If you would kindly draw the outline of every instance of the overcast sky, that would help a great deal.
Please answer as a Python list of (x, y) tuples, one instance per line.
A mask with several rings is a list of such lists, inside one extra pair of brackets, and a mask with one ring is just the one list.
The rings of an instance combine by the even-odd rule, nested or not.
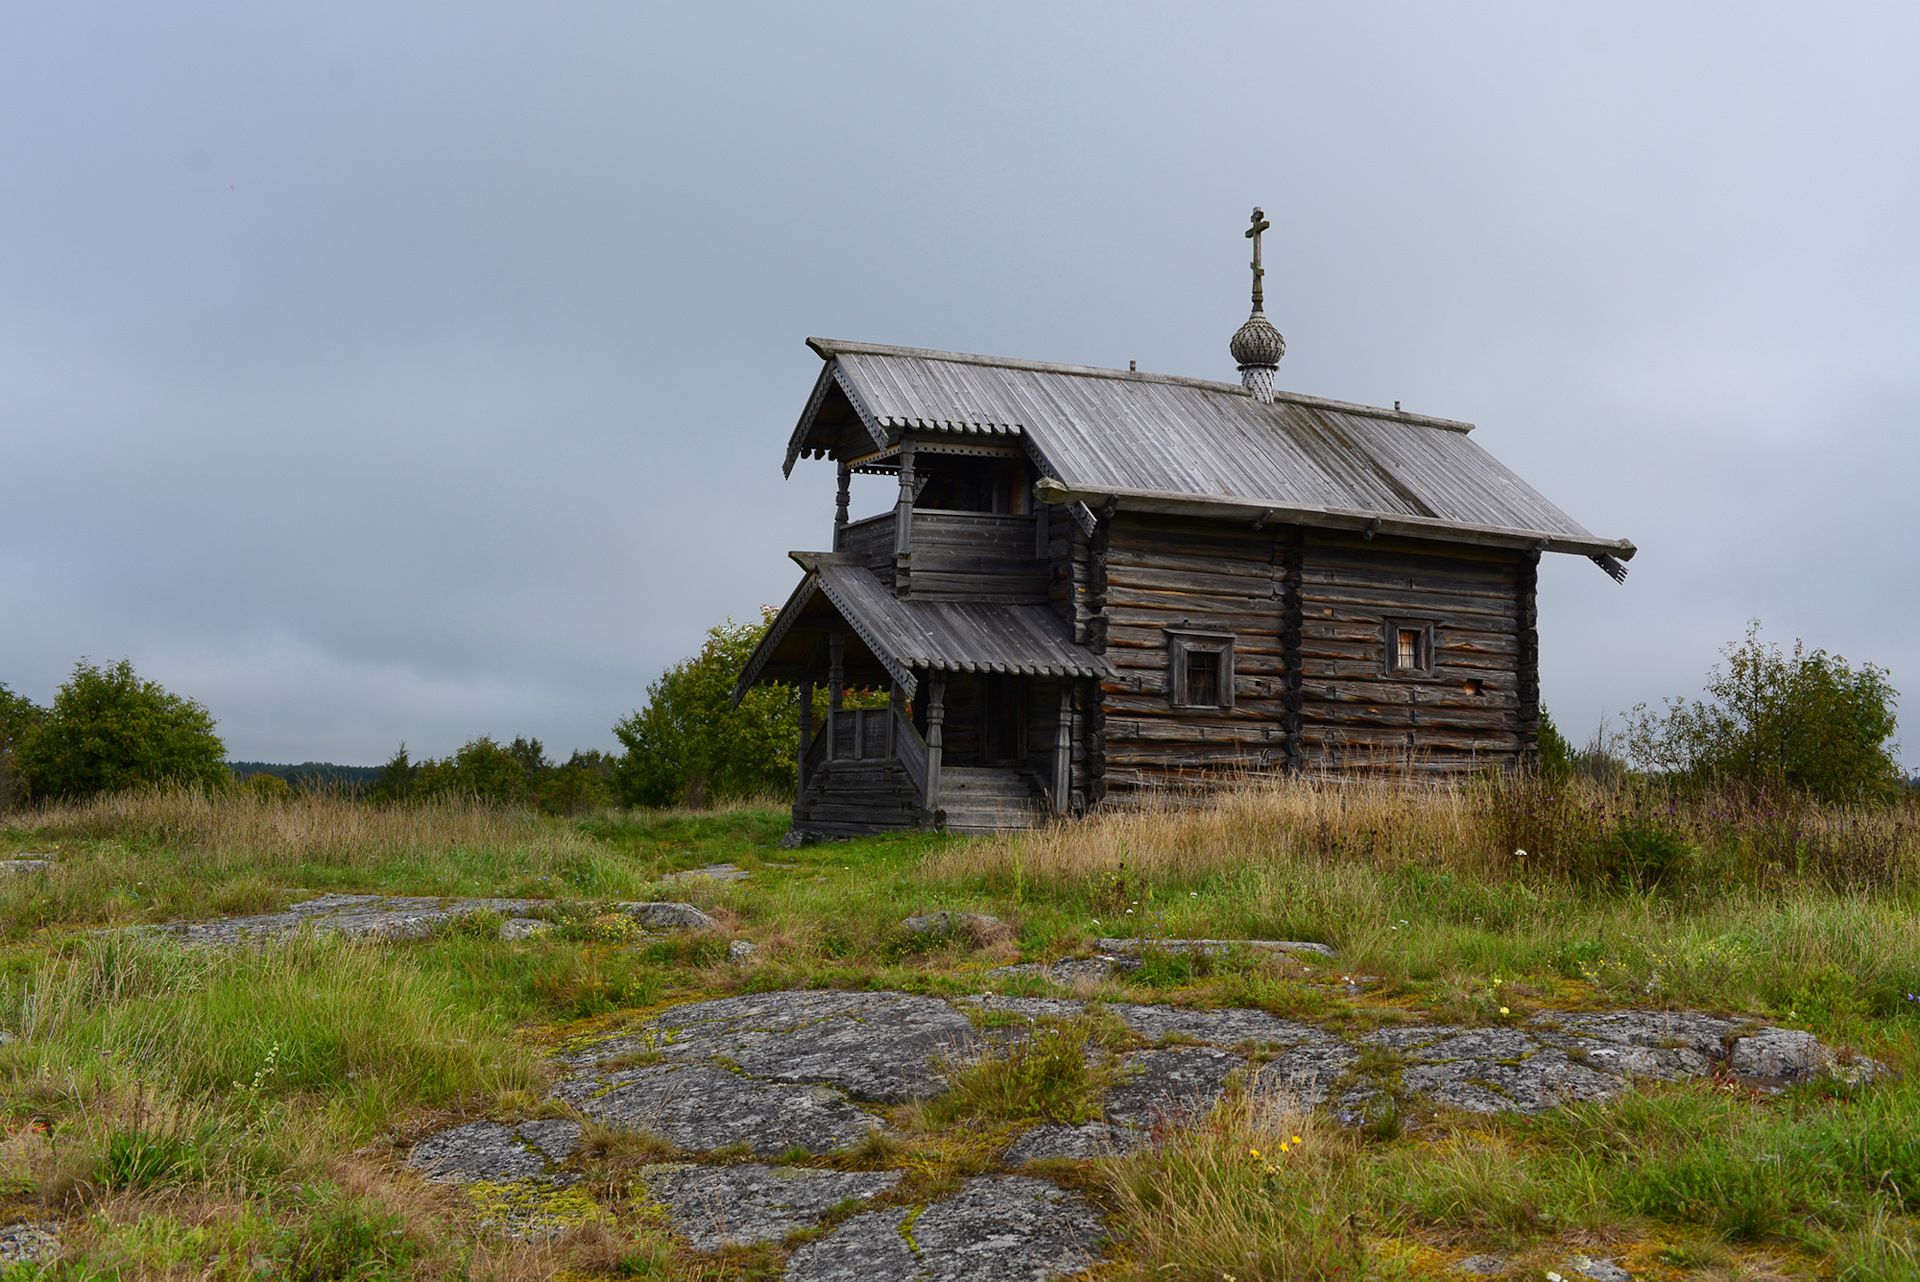
[(799, 573), (784, 552), (829, 543), (834, 468), (804, 463), (782, 480), (783, 446), (819, 370), (807, 334), (1233, 380), (1226, 342), (1246, 315), (1246, 213), (1267, 209), (1268, 312), (1288, 340), (1281, 387), (1475, 421), (1478, 440), (1591, 530), (1640, 545), (1625, 587), (1580, 558), (1549, 556), (1540, 577), (1543, 695), (1572, 738), (1637, 701), (1690, 691), (1745, 622), (1889, 668), (1920, 718), (1920, 362), (1920, 6), (1059, 5), (215, 4), (181, 2), (0, 7), (0, 682), (44, 703), (82, 655), (134, 667), (211, 709), (235, 759), (378, 763), (400, 744), (436, 756), (481, 733), (538, 735), (553, 753), (614, 745), (610, 727), (713, 624), (785, 599)]

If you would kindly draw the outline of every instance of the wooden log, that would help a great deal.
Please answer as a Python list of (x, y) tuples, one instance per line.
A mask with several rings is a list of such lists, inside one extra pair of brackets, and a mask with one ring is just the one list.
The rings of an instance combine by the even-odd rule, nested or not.
[(1245, 548), (1236, 548), (1227, 553), (1203, 555), (1175, 551), (1170, 549), (1118, 548), (1109, 550), (1109, 563), (1113, 570), (1128, 572), (1187, 572), (1234, 577), (1269, 577), (1271, 573), (1270, 548), (1263, 545), (1251, 545)]
[(1110, 759), (1138, 749), (1143, 745), (1184, 745), (1195, 753), (1250, 751), (1272, 751), (1284, 743), (1284, 731), (1273, 718), (1268, 724), (1246, 723), (1227, 723), (1217, 726), (1199, 726), (1187, 721), (1176, 721), (1129, 714), (1124, 710), (1116, 710), (1109, 721), (1107, 752)]
[(1516, 661), (1519, 735), (1520, 739), (1519, 757), (1522, 768), (1537, 769), (1539, 764), (1538, 748), (1540, 709), (1536, 590), (1539, 553), (1535, 552), (1523, 561), (1519, 582), (1516, 588), (1516, 635), (1519, 651)]

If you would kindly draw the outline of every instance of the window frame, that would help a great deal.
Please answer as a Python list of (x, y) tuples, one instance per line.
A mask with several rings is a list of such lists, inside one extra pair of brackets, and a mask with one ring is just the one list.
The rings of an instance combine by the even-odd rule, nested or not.
[[(1166, 628), (1169, 662), (1168, 698), (1170, 707), (1184, 711), (1231, 711), (1234, 707), (1236, 633), (1186, 628)], [(1188, 657), (1196, 653), (1208, 653), (1217, 656), (1216, 682), (1218, 690), (1218, 701), (1209, 703), (1191, 703), (1188, 687)]]
[[(1383, 619), (1382, 638), (1383, 645), (1382, 666), (1383, 676), (1407, 678), (1434, 678), (1437, 674), (1437, 660), (1435, 642), (1435, 622), (1429, 619), (1399, 617)], [(1402, 631), (1413, 631), (1419, 634), (1415, 664), (1403, 667), (1399, 661), (1399, 636)]]

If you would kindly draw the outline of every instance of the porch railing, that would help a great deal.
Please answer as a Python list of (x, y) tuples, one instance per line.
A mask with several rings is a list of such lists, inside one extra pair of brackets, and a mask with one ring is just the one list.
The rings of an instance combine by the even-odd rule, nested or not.
[(802, 764), (802, 789), (822, 764), (835, 761), (900, 761), (917, 791), (924, 795), (927, 765), (927, 746), (922, 736), (900, 709), (891, 707), (829, 711), (824, 723), (817, 728)]

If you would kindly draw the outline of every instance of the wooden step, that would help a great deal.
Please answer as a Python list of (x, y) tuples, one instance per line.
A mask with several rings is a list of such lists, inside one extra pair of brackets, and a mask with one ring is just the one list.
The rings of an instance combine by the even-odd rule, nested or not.
[(1001, 767), (949, 767), (942, 770), (940, 785), (940, 807), (945, 813), (948, 831), (982, 833), (1038, 827), (1046, 821), (1046, 801), (1017, 770)]

